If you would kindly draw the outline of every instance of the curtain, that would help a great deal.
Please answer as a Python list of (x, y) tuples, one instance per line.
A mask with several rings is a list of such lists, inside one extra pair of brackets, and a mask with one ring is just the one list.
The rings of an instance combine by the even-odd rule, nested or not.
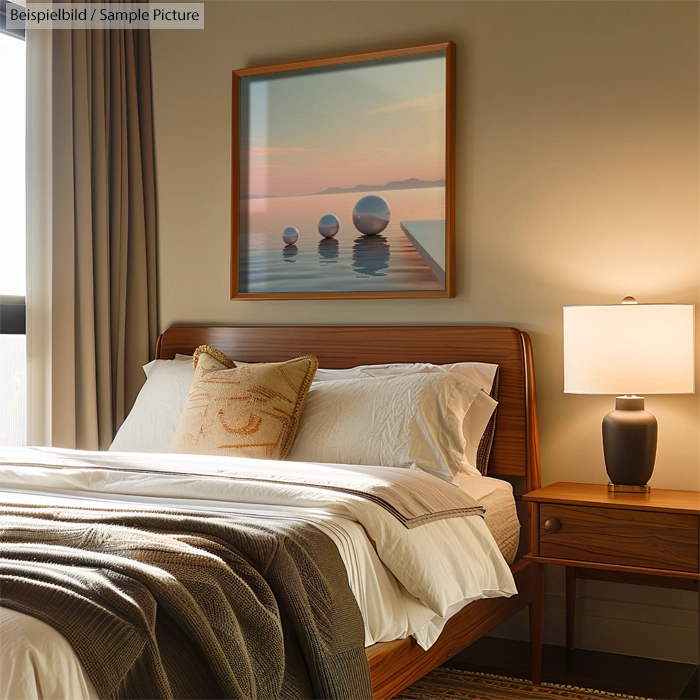
[[(46, 85), (46, 71), (50, 77), (50, 97), (42, 93), (46, 113), (42, 123), (29, 131), (28, 185), (41, 177), (32, 163), (31, 139), (42, 137), (50, 146), (43, 196), (29, 196), (28, 237), (43, 237), (48, 245), (39, 250), (36, 239), (29, 245), (28, 324), (30, 401), (39, 400), (50, 405), (42, 427), (32, 430), (32, 416), (40, 411), (30, 407), (30, 437), (33, 443), (83, 449), (106, 449), (134, 401), (143, 380), (142, 366), (151, 358), (157, 336), (155, 183), (149, 33), (145, 30), (38, 30), (27, 33), (28, 52), (40, 54), (43, 60), (28, 63), (31, 105), (32, 83)], [(37, 232), (41, 219), (49, 225)], [(32, 351), (36, 361), (32, 372)], [(49, 42), (42, 35), (51, 34)]]

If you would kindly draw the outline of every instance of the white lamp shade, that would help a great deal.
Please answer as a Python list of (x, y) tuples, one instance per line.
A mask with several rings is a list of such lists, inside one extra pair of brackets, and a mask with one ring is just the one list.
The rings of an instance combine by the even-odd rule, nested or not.
[(580, 306), (564, 307), (564, 392), (582, 394), (653, 394), (694, 393), (694, 309), (693, 305), (643, 304), (632, 303), (606, 306)]

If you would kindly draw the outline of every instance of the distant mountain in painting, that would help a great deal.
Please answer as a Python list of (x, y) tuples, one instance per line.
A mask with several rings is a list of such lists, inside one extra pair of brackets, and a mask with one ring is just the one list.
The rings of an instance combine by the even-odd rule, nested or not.
[(427, 181), (415, 178), (409, 178), (401, 181), (392, 181), (382, 185), (377, 185), (359, 184), (351, 188), (347, 188), (331, 187), (319, 192), (311, 193), (315, 195), (336, 194), (358, 192), (366, 192), (396, 190), (425, 188), (438, 187), (445, 187), (445, 179), (431, 181)]
[[(445, 187), (445, 179), (429, 181), (413, 178), (397, 181), (392, 181), (382, 185), (359, 184), (351, 188), (330, 187), (321, 191), (297, 196), (310, 196), (332, 194), (357, 193), (366, 192), (400, 190), (440, 187)], [(252, 199), (264, 199), (277, 197), (279, 195), (249, 195), (247, 198)], [(243, 194), (242, 198), (246, 198)]]

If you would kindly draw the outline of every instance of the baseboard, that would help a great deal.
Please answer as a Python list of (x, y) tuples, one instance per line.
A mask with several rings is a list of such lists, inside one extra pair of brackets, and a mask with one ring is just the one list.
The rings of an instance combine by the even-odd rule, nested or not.
[[(698, 621), (698, 593), (692, 591), (672, 590), (606, 582), (580, 580), (578, 584), (577, 597), (576, 641), (578, 648), (679, 662), (697, 664), (700, 655)], [(562, 646), (565, 642), (565, 604), (563, 571), (557, 571), (561, 567), (548, 567), (545, 602), (543, 642)], [(529, 639), (528, 614), (524, 611), (493, 630), (492, 636), (523, 640)]]

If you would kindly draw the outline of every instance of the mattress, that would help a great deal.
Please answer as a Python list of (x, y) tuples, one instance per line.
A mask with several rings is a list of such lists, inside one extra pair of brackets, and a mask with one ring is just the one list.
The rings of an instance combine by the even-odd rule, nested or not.
[(484, 520), (496, 543), (501, 553), (509, 565), (513, 563), (518, 549), (520, 537), (520, 523), (518, 517), (516, 504), (511, 484), (501, 479), (463, 474), (460, 478), (460, 483), (459, 487), (475, 499), (485, 508)]
[[(334, 540), (348, 573), (348, 580), (365, 622), (365, 645), (413, 636), (422, 648), (427, 649), (434, 643), (448, 619), (474, 599), (488, 596), (488, 592), (456, 603), (441, 618), (409, 593), (383, 564), (361, 525), (352, 519), (318, 509), (214, 502), (197, 500), (196, 508), (256, 513), (273, 511), (309, 521)], [(0, 698), (97, 698), (93, 686), (68, 641), (52, 628), (39, 620), (11, 610), (0, 608), (0, 636), (4, 641), (0, 658)], [(485, 507), (486, 537), (492, 537), (506, 560), (511, 563), (517, 549), (519, 528), (511, 486), (505, 481), (481, 476), (462, 477), (460, 487)], [(164, 506), (193, 508), (193, 502), (172, 498), (158, 499)], [(136, 496), (109, 495), (101, 500), (138, 502), (144, 500)], [(40, 503), (43, 499), (55, 501), (57, 494), (34, 493), (33, 498)], [(68, 502), (84, 501), (82, 497), (73, 493), (58, 495)]]

